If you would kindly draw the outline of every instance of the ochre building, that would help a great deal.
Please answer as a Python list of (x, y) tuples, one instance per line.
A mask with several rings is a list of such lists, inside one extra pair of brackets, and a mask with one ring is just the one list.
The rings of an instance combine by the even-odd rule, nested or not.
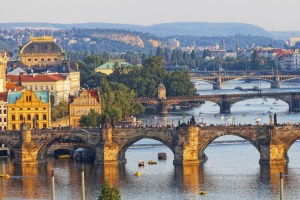
[(38, 129), (47, 128), (51, 126), (51, 110), (50, 103), (49, 92), (45, 91), (39, 92), (35, 92), (28, 90), (22, 90), (24, 91), (12, 92), (8, 92), (7, 104), (8, 112), (7, 118), (8, 124), (8, 130), (20, 130), (22, 122), (28, 123), (29, 127)]
[(101, 114), (101, 102), (100, 104), (99, 94), (97, 90), (83, 90), (79, 95), (78, 97), (74, 97), (69, 105), (70, 111), (70, 126), (74, 127), (78, 127), (79, 125), (79, 119), (80, 119), (82, 115), (87, 115), (91, 109), (94, 109), (97, 113)]

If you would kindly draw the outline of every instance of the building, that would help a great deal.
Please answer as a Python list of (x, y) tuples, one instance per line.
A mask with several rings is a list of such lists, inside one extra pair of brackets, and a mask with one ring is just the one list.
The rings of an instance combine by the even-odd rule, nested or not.
[(0, 131), (5, 130), (7, 130), (7, 93), (5, 92), (1, 92), (0, 95)]
[(6, 90), (6, 73), (7, 63), (9, 59), (9, 57), (6, 51), (2, 51), (1, 53), (0, 51), (0, 92), (5, 92)]
[(109, 75), (109, 74), (113, 73), (115, 67), (131, 67), (131, 65), (123, 60), (111, 60), (99, 66), (95, 69), (95, 72), (97, 72)]
[(31, 74), (29, 75), (7, 75), (7, 79), (14, 83), (15, 84), (21, 85), (25, 88), (32, 91), (36, 92), (37, 91), (47, 91), (54, 96), (54, 105), (58, 104), (61, 101), (68, 101), (70, 93), (71, 85), (69, 76), (65, 76), (61, 74)]
[(290, 40), (290, 45), (291, 47), (296, 46), (294, 45), (298, 42), (300, 42), (300, 37), (291, 37)]
[(51, 127), (51, 114), (50, 97), (49, 92), (45, 91), (39, 92), (35, 92), (28, 90), (24, 90), (22, 91), (12, 92), (8, 92), (7, 103), (7, 123), (8, 121), (7, 128), (9, 130), (18, 130), (21, 128), (21, 124), (24, 122), (28, 123), (29, 128), (35, 128), (39, 129)]
[(31, 36), (29, 42), (22, 47), (19, 54), (19, 58), (21, 61), (23, 65), (30, 66), (47, 66), (60, 65), (65, 59), (65, 54), (62, 48), (56, 43), (55, 42), (53, 37), (52, 36), (48, 36), (36, 37)]
[(100, 93), (96, 90), (83, 90), (79, 95), (78, 97), (74, 97), (69, 105), (70, 115), (70, 120), (69, 122), (70, 126), (74, 127), (78, 127), (79, 125), (79, 119), (80, 119), (82, 115), (87, 115), (91, 109), (94, 109), (97, 113), (101, 114), (101, 104), (99, 94)]

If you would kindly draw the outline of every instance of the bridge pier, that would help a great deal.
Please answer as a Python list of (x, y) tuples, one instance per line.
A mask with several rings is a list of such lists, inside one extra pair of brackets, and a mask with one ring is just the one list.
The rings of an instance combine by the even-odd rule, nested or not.
[(102, 130), (102, 138), (99, 146), (96, 147), (96, 152), (95, 159), (94, 163), (97, 164), (114, 165), (119, 164), (118, 155), (119, 151), (119, 147), (112, 139), (112, 129), (111, 125), (107, 123)]
[(296, 112), (300, 112), (300, 97), (298, 95), (292, 94), (291, 104), (289, 106), (289, 111)]
[(230, 112), (231, 105), (229, 99), (226, 95), (222, 95), (221, 97), (220, 112), (222, 114), (230, 114), (231, 110)]
[(22, 123), (21, 135), (20, 142), (21, 140), (20, 146), (16, 146), (14, 149), (15, 154), (14, 157), (14, 162), (15, 164), (28, 165), (34, 165), (45, 162), (45, 160), (39, 160), (37, 159), (39, 150), (38, 146), (32, 141), (31, 135), (31, 131), (28, 126), (26, 122)]
[(280, 82), (281, 81), (277, 80), (273, 82), (271, 82), (271, 88), (278, 89), (280, 88)]
[(222, 88), (222, 82), (215, 82), (217, 83), (213, 83), (213, 90), (221, 90)]
[(189, 165), (193, 164), (197, 164), (198, 165), (200, 163), (198, 155), (198, 148), (199, 140), (198, 136), (199, 128), (194, 126), (195, 125), (191, 125), (187, 127), (179, 127), (178, 134), (178, 144), (175, 146), (174, 151), (174, 159), (173, 163), (176, 164)]
[(161, 102), (158, 107), (158, 113), (161, 115), (167, 115), (168, 113), (168, 106), (165, 102)]

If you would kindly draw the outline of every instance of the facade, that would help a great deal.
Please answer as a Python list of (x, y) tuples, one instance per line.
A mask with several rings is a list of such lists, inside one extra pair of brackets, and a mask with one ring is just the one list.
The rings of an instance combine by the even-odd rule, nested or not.
[(70, 115), (70, 126), (74, 127), (78, 127), (79, 125), (79, 120), (82, 115), (87, 115), (91, 109), (94, 109), (97, 113), (101, 114), (101, 104), (98, 91), (96, 90), (83, 90), (79, 95), (78, 97), (74, 97), (69, 105)]
[(4, 52), (0, 52), (0, 92), (5, 92), (6, 90), (6, 71), (7, 63), (9, 59), (7, 52), (3, 51)]
[(123, 66), (126, 67), (130, 67), (132, 66), (128, 63), (122, 60), (111, 60), (107, 62), (102, 65), (98, 66), (95, 70), (95, 72), (97, 72), (109, 75), (109, 74), (113, 73), (115, 67), (119, 67)]
[(61, 47), (56, 43), (55, 44), (54, 39), (52, 36), (48, 36), (36, 37), (31, 36), (29, 42), (23, 46), (21, 50), (20, 49), (19, 57), (23, 65), (30, 66), (50, 66), (57, 65), (61, 64), (64, 59), (65, 61), (65, 54)]
[(1, 92), (0, 95), (0, 131), (7, 130), (7, 93), (5, 92)]
[(30, 75), (18, 75), (20, 76), (12, 75), (7, 75), (7, 79), (16, 84), (22, 85), (23, 87), (27, 89), (35, 92), (38, 91), (49, 91), (55, 97), (55, 101), (54, 104), (58, 104), (61, 100), (67, 101), (70, 93), (70, 80), (68, 77), (64, 76), (61, 74), (34, 74)]
[(12, 92), (8, 92), (7, 105), (7, 119), (8, 123), (7, 128), (9, 130), (18, 130), (21, 128), (21, 124), (24, 122), (28, 123), (29, 127), (38, 129), (47, 128), (51, 126), (51, 114), (50, 97), (49, 92), (45, 91), (39, 92), (35, 92), (28, 90), (22, 90), (24, 91)]

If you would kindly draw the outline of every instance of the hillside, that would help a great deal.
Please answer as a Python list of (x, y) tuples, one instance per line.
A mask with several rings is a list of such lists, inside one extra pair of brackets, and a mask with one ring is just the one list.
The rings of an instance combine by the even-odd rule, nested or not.
[(254, 25), (249, 24), (237, 23), (217, 23), (195, 22), (179, 22), (177, 23), (171, 23), (157, 24), (150, 26), (145, 26), (125, 24), (101, 23), (89, 23), (67, 24), (38, 23), (0, 23), (0, 29), (5, 29), (7, 30), (21, 28), (41, 28), (48, 29), (52, 28), (57, 29), (64, 29), (79, 28), (94, 29), (98, 28), (103, 29), (110, 29), (127, 30), (153, 34), (157, 36), (187, 35), (194, 36), (225, 36), (238, 34), (258, 36), (271, 37), (275, 32), (270, 33), (262, 28)]

